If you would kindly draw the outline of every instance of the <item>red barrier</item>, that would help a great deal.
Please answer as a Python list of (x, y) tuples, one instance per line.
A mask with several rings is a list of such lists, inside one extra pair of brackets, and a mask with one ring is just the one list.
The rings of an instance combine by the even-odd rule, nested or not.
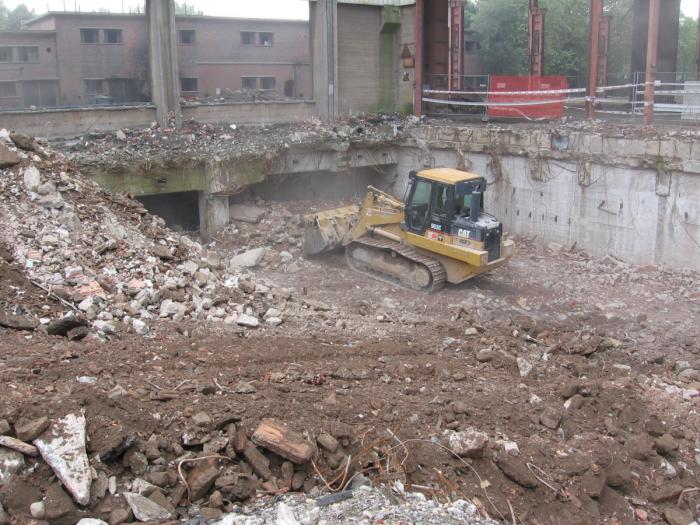
[(568, 88), (568, 80), (563, 76), (532, 77), (528, 76), (491, 76), (489, 89), (491, 93), (488, 98), (489, 104), (505, 103), (511, 104), (544, 101), (548, 102), (544, 104), (493, 106), (488, 106), (487, 113), (488, 117), (500, 117), (523, 118), (536, 120), (551, 119), (560, 119), (564, 114), (564, 101), (567, 97), (566, 93), (552, 94), (541, 93), (508, 95), (499, 95), (498, 92), (563, 90)]

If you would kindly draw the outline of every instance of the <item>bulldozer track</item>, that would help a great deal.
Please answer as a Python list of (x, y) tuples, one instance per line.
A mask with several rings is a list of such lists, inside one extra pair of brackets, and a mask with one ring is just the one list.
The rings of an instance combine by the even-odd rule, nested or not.
[[(440, 262), (420, 252), (412, 247), (394, 242), (381, 240), (370, 237), (363, 237), (353, 241), (346, 249), (346, 258), (349, 266), (354, 270), (386, 283), (397, 286), (406, 287), (428, 293), (443, 289), (446, 279), (446, 271)], [(431, 282), (429, 286), (423, 287), (416, 284), (411, 286), (404, 281), (389, 274), (367, 268), (363, 265), (358, 265), (349, 252), (352, 244), (361, 244), (373, 249), (396, 253), (407, 260), (425, 267), (431, 275)]]

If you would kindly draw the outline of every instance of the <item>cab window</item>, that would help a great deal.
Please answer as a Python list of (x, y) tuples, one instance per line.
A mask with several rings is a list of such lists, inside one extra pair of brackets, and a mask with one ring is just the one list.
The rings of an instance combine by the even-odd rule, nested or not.
[(450, 189), (448, 186), (440, 185), (436, 185), (432, 201), (432, 213), (435, 215), (448, 216), (450, 212)]

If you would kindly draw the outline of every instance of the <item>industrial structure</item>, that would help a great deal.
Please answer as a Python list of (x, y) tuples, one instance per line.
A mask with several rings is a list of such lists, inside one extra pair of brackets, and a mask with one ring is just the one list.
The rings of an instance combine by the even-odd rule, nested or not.
[[(149, 62), (149, 26), (146, 14), (129, 14), (50, 12), (27, 22), (21, 31), (0, 32), (0, 109), (115, 103), (119, 104), (151, 101)], [(239, 90), (258, 91), (273, 96), (296, 98), (310, 98), (311, 94), (308, 24), (304, 21), (229, 18), (187, 15), (174, 17), (175, 25), (173, 34), (166, 44), (176, 54), (178, 90), (184, 98), (220, 97)], [(149, 9), (158, 9), (161, 2), (148, 2)]]

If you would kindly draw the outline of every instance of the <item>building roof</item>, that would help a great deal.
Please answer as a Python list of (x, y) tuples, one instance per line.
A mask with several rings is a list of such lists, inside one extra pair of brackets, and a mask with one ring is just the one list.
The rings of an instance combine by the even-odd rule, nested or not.
[[(117, 13), (93, 12), (56, 11), (49, 11), (30, 20), (27, 20), (23, 25), (28, 26), (48, 18), (57, 17), (96, 17), (135, 18), (141, 18), (145, 17), (145, 13)], [(185, 19), (189, 20), (236, 21), (267, 22), (300, 24), (308, 24), (308, 20), (261, 18), (228, 17), (182, 14), (184, 15), (177, 14), (176, 19), (180, 20)]]
[[(340, 4), (353, 4), (357, 5), (380, 6), (396, 6), (401, 7), (413, 5), (416, 3), (416, 0), (336, 0)], [(309, 0), (312, 1), (317, 1), (315, 0)]]
[(448, 168), (436, 168), (432, 169), (424, 170), (418, 172), (418, 176), (446, 184), (455, 184), (461, 182), (472, 180), (480, 178), (480, 176), (469, 172)]

